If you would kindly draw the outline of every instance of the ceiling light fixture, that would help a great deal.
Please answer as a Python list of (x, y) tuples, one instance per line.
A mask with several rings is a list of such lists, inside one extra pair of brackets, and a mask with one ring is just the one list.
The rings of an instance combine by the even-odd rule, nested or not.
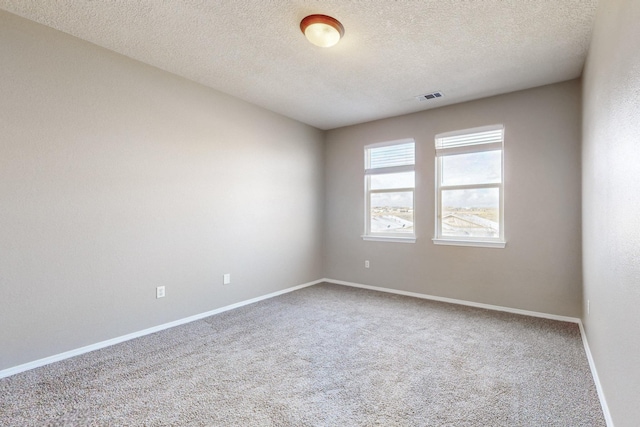
[(305, 17), (300, 23), (300, 28), (310, 42), (316, 46), (325, 47), (331, 47), (338, 43), (340, 39), (344, 34), (344, 26), (337, 20), (329, 16), (316, 14)]

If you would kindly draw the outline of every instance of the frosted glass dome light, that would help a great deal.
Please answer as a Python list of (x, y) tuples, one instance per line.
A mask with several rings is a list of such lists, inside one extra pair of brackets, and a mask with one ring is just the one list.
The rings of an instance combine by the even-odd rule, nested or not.
[(344, 34), (344, 28), (340, 22), (333, 18), (325, 15), (311, 15), (304, 18), (299, 25), (309, 42), (317, 46), (324, 47), (331, 47), (338, 43), (340, 39)]

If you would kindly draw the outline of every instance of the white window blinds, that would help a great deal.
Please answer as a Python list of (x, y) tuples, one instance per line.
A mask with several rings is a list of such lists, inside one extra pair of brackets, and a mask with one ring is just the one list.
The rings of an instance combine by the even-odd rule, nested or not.
[(397, 144), (378, 147), (371, 147), (366, 149), (366, 162), (365, 167), (367, 170), (376, 169), (415, 165), (415, 142), (406, 142)]
[(490, 144), (495, 144), (502, 145), (504, 134), (504, 127), (501, 125), (496, 125), (479, 128), (470, 129), (460, 132), (453, 132), (436, 135), (435, 141), (436, 151), (463, 147), (476, 146)]

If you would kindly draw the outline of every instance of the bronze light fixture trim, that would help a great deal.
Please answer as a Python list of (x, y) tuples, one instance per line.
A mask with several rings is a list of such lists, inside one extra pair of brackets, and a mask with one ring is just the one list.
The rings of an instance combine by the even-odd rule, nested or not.
[(340, 39), (344, 36), (344, 27), (339, 21), (332, 17), (325, 15), (316, 14), (305, 17), (300, 23), (300, 27), (306, 38), (314, 45), (322, 47), (331, 47), (338, 43)]

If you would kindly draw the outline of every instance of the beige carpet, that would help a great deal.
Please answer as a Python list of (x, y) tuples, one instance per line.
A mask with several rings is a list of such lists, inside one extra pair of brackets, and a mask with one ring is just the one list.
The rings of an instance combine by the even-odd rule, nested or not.
[(577, 325), (397, 296), (327, 284), (321, 284), (198, 321), (0, 380), (0, 426), (434, 426), (605, 426)]

